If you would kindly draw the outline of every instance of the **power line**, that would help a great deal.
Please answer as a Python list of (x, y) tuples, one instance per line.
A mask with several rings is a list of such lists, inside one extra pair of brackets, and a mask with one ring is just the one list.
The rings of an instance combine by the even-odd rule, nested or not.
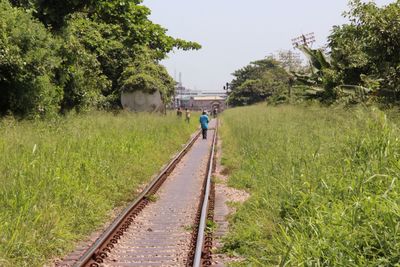
[(296, 48), (300, 46), (312, 46), (316, 41), (315, 35), (314, 32), (313, 32), (306, 34), (302, 34), (302, 35), (293, 39), (292, 40), (293, 47)]

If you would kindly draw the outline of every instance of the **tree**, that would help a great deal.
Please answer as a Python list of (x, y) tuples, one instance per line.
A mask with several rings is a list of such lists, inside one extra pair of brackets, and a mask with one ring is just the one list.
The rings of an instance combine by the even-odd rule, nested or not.
[(289, 72), (300, 72), (304, 70), (306, 68), (303, 66), (303, 62), (299, 54), (294, 52), (290, 50), (280, 50), (274, 58), (279, 62), (283, 68)]
[(300, 87), (303, 91), (303, 96), (307, 99), (316, 99), (322, 102), (329, 104), (339, 101), (344, 101), (348, 103), (357, 103), (368, 99), (368, 95), (373, 91), (369, 88), (354, 84), (343, 84), (343, 80), (341, 80), (337, 70), (334, 68), (335, 64), (327, 55), (325, 55), (322, 49), (312, 49), (306, 45), (303, 45), (296, 47), (301, 50), (308, 59), (310, 64), (309, 73), (299, 73), (293, 72), (296, 79), (297, 84), (304, 85)]
[(264, 101), (275, 94), (286, 94), (289, 90), (289, 74), (281, 67), (279, 62), (271, 58), (268, 58), (253, 62), (243, 68), (236, 71), (232, 74), (236, 77), (231, 83), (231, 88), (232, 90), (229, 96), (228, 100), (230, 104), (235, 106), (248, 105)]
[(150, 10), (141, 4), (142, 0), (1, 0), (0, 21), (0, 83), (2, 89), (0, 113), (9, 112), (23, 114), (39, 112), (44, 114), (47, 110), (67, 112), (72, 109), (79, 111), (98, 106), (108, 108), (119, 108), (121, 90), (143, 87), (145, 91), (157, 85), (165, 101), (170, 100), (173, 84), (172, 79), (158, 61), (163, 59), (174, 49), (188, 50), (193, 49), (200, 49), (201, 45), (167, 35), (167, 30), (149, 20)]
[[(175, 48), (186, 50), (193, 49), (198, 49), (202, 46), (196, 43), (174, 38), (166, 34), (167, 30), (149, 20), (150, 10), (146, 7), (139, 4), (143, 1), (137, 1), (108, 0), (106, 1), (97, 1), (91, 9), (91, 11), (88, 16), (89, 22), (80, 20), (82, 29), (78, 32), (78, 37), (87, 49), (96, 55), (101, 67), (103, 73), (112, 84), (102, 91), (106, 101), (104, 106), (112, 107), (116, 107), (120, 106), (120, 93), (123, 86), (121, 76), (126, 70), (126, 68), (142, 63), (142, 56), (144, 53), (149, 60), (156, 64)], [(74, 15), (71, 20), (75, 20)]]
[(63, 41), (59, 53), (63, 60), (61, 67), (58, 72), (58, 80), (64, 91), (63, 99), (61, 105), (61, 111), (64, 113), (70, 110), (74, 109), (78, 111), (86, 110), (96, 106), (105, 101), (103, 93), (107, 88), (111, 87), (111, 82), (106, 75), (104, 75), (96, 54), (86, 47), (81, 37), (81, 33), (86, 31), (93, 36), (97, 36), (97, 41), (104, 41), (101, 37), (96, 24), (80, 16), (76, 16), (69, 21), (67, 25), (60, 34)]
[(57, 52), (60, 46), (59, 42), (53, 38), (43, 25), (23, 10), (14, 8), (5, 0), (0, 0), (0, 113), (3, 114), (10, 112), (16, 115), (23, 116), (30, 116), (52, 114), (58, 112), (61, 99), (63, 95), (62, 90), (58, 85), (56, 81), (56, 71), (60, 66), (62, 59), (58, 56)]
[(400, 19), (400, 0), (381, 8), (372, 2), (365, 3), (358, 0), (352, 0), (350, 3), (351, 9), (346, 14), (351, 23), (340, 26), (334, 27), (332, 33), (329, 38), (329, 45), (331, 49), (331, 56), (334, 63), (334, 67), (338, 74), (339, 78), (344, 84), (356, 84), (365, 86), (374, 89), (377, 87), (381, 89), (379, 93), (393, 100), (399, 100), (400, 84)]
[(94, 0), (10, 0), (10, 3), (15, 6), (22, 7), (29, 10), (32, 10), (33, 14), (48, 27), (51, 27), (56, 30), (60, 29), (64, 25), (66, 17), (70, 14), (81, 11), (86, 10), (95, 5), (96, 1)]
[(129, 92), (140, 90), (152, 94), (157, 91), (160, 91), (164, 103), (168, 103), (174, 93), (175, 89), (175, 82), (170, 76), (167, 71), (164, 67), (149, 59), (144, 58), (142, 61), (138, 61), (133, 65), (126, 68), (121, 76), (119, 83), (121, 84), (121, 90)]

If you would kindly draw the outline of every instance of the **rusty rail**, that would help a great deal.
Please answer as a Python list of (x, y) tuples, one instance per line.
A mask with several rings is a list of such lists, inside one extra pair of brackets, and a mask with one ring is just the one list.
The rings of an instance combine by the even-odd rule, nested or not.
[(211, 265), (210, 256), (210, 249), (212, 246), (212, 237), (206, 233), (207, 220), (213, 217), (211, 213), (209, 208), (213, 206), (213, 196), (212, 179), (212, 175), (214, 171), (215, 163), (215, 153), (218, 131), (218, 121), (215, 129), (211, 151), (211, 152), (206, 180), (205, 191), (204, 197), (201, 210), (201, 216), (197, 235), (197, 239), (194, 259), (193, 263), (193, 267), (198, 267), (206, 265)]
[(149, 202), (149, 196), (153, 195), (157, 191), (186, 153), (188, 152), (200, 135), (200, 130), (189, 142), (178, 155), (174, 157), (168, 165), (161, 171), (159, 175), (152, 180), (152, 181), (143, 191), (115, 220), (97, 240), (73, 266), (78, 267), (90, 266), (91, 267), (99, 267), (108, 254), (121, 237), (127, 230), (132, 223), (134, 219)]

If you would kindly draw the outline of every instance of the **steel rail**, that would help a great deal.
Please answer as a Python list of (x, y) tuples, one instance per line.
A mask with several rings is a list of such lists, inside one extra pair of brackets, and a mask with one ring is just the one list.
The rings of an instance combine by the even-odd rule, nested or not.
[(196, 134), (186, 145), (170, 162), (151, 182), (133, 202), (125, 209), (103, 233), (96, 241), (79, 259), (72, 267), (83, 267), (88, 265), (94, 259), (97, 254), (102, 253), (101, 248), (109, 241), (111, 236), (113, 236), (115, 232), (117, 232), (131, 213), (154, 189), (157, 190), (157, 185), (162, 179), (167, 177), (173, 170), (182, 158), (189, 150), (193, 145), (200, 135), (202, 131), (198, 131)]
[(204, 198), (201, 213), (200, 223), (199, 225), (197, 237), (196, 247), (193, 265), (193, 267), (198, 267), (202, 266), (202, 258), (203, 250), (205, 235), (206, 221), (207, 221), (209, 201), (211, 188), (211, 181), (213, 170), (215, 149), (218, 132), (218, 120), (215, 129), (212, 146), (211, 150), (210, 163), (208, 167), (208, 171), (206, 185)]

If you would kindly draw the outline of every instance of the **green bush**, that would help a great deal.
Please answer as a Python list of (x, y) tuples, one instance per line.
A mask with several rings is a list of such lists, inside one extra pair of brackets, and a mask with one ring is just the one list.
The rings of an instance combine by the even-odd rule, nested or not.
[(367, 2), (356, 0), (350, 1), (350, 10), (345, 14), (350, 23), (334, 27), (329, 38), (329, 46), (331, 50), (331, 57), (338, 76), (345, 84), (356, 84), (366, 86), (371, 86), (371, 82), (380, 89), (379, 94), (387, 99), (386, 100), (392, 102), (399, 100), (400, 80), (400, 45), (399, 41), (400, 29), (400, 22), (398, 18), (400, 15), (400, 1), (397, 0), (387, 5), (380, 7), (372, 1)]
[(153, 93), (158, 90), (161, 94), (165, 103), (168, 103), (175, 92), (175, 82), (169, 75), (167, 71), (164, 67), (157, 63), (147, 59), (143, 61), (139, 61), (133, 66), (128, 66), (122, 74), (119, 82), (122, 90), (127, 92), (141, 90), (148, 93)]
[(288, 96), (290, 76), (280, 65), (280, 63), (272, 58), (266, 58), (266, 59), (253, 62), (246, 66), (234, 72), (235, 79), (231, 83), (230, 87), (231, 91), (228, 100), (231, 105), (236, 106), (250, 105), (264, 101), (268, 99), (271, 101), (277, 100), (277, 102), (288, 100), (290, 96)]
[[(174, 88), (174, 82), (165, 69), (158, 62), (166, 57), (174, 48), (186, 50), (201, 48), (199, 44), (174, 38), (166, 34), (167, 30), (149, 19), (150, 9), (143, 5), (141, 0), (130, 1), (114, 0), (103, 0), (99, 1), (87, 0), (80, 1), (72, 0), (63, 1), (23, 0), (0, 0), (0, 86), (1, 90), (0, 107), (0, 115), (11, 114), (23, 117), (42, 117), (60, 112), (89, 110), (94, 107), (116, 109), (121, 108), (120, 99), (122, 87), (132, 89), (150, 91), (159, 90), (165, 102), (170, 101)], [(142, 61), (145, 54), (146, 61)], [(134, 74), (131, 67), (135, 68)]]
[(61, 58), (56, 54), (60, 45), (51, 35), (40, 22), (36, 21), (30, 14), (21, 9), (11, 7), (7, 0), (0, 0), (0, 86), (1, 90), (0, 113), (3, 114), (10, 112), (17, 115), (24, 116), (42, 116), (56, 113), (59, 109), (60, 102), (62, 98), (62, 90), (55, 81), (55, 70), (60, 66)]
[(60, 55), (63, 59), (59, 79), (64, 90), (64, 94), (61, 107), (62, 111), (65, 112), (74, 109), (77, 111), (87, 110), (91, 108), (98, 107), (104, 100), (103, 92), (107, 90), (111, 85), (111, 81), (103, 74), (100, 63), (97, 58), (97, 55), (90, 50), (91, 46), (87, 46), (85, 35), (89, 35), (93, 38), (92, 42), (102, 42), (106, 41), (101, 36), (97, 29), (95, 24), (84, 17), (84, 15), (79, 16), (77, 15), (69, 20), (61, 35), (62, 39), (62, 45), (60, 49)]

